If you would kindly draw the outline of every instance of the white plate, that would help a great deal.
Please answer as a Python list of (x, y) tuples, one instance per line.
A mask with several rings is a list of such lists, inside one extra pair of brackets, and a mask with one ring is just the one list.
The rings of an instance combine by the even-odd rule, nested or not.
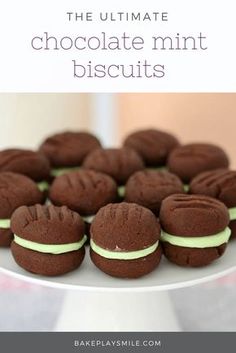
[(31, 282), (56, 288), (98, 291), (153, 291), (175, 289), (201, 283), (218, 278), (236, 270), (236, 241), (232, 241), (228, 246), (223, 257), (204, 268), (183, 268), (170, 263), (163, 257), (161, 262), (158, 268), (150, 274), (142, 278), (133, 280), (119, 279), (108, 276), (95, 267), (90, 260), (88, 250), (84, 261), (80, 268), (68, 274), (57, 277), (45, 277), (29, 273), (25, 271), (15, 263), (9, 249), (0, 249), (0, 271), (20, 279)]

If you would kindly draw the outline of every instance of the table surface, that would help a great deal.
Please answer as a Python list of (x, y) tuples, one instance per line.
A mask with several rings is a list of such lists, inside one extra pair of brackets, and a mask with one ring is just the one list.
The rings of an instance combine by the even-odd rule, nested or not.
[(145, 291), (156, 291), (176, 289), (194, 285), (212, 280), (223, 276), (236, 270), (236, 240), (229, 243), (224, 256), (207, 267), (199, 268), (183, 268), (175, 265), (167, 261), (163, 255), (160, 265), (150, 274), (138, 279), (121, 279), (110, 277), (102, 272), (94, 266), (90, 259), (88, 249), (83, 263), (79, 269), (65, 275), (57, 277), (45, 277), (29, 273), (17, 265), (14, 260), (9, 249), (0, 249), (0, 270), (4, 273), (26, 281), (56, 288), (95, 291), (134, 291), (138, 292)]

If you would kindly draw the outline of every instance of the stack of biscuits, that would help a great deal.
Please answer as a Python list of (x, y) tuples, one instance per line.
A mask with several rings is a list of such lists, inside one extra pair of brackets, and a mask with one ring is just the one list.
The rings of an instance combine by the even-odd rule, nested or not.
[(9, 247), (17, 264), (27, 271), (44, 276), (59, 276), (76, 269), (81, 265), (86, 254), (87, 246), (92, 261), (97, 268), (109, 275), (122, 278), (137, 278), (148, 274), (157, 269), (163, 255), (170, 261), (178, 266), (197, 267), (209, 265), (224, 254), (230, 239), (236, 238), (236, 172), (229, 169), (229, 158), (221, 147), (207, 143), (193, 143), (182, 146), (177, 138), (169, 133), (154, 129), (146, 129), (132, 133), (126, 137), (119, 148), (104, 148), (97, 137), (88, 132), (65, 132), (56, 134), (47, 138), (36, 151), (17, 149), (0, 150), (0, 247)]

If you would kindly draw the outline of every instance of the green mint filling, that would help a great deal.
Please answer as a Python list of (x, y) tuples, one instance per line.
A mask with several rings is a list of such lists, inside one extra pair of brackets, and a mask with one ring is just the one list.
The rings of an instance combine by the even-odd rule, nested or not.
[(91, 224), (95, 216), (96, 215), (91, 215), (89, 216), (82, 216), (83, 220), (88, 223)]
[(76, 171), (80, 169), (80, 167), (76, 166), (78, 167), (71, 167), (59, 168), (55, 168), (51, 170), (51, 176), (56, 177), (63, 175), (69, 172)]
[(124, 198), (125, 194), (125, 186), (119, 186), (118, 189), (118, 193), (119, 197)]
[(37, 185), (40, 191), (43, 192), (48, 190), (49, 188), (49, 183), (47, 181), (43, 181), (38, 183), (37, 184)]
[(5, 229), (9, 229), (10, 227), (10, 219), (0, 219), (0, 228)]
[(27, 249), (43, 253), (56, 254), (54, 255), (61, 254), (76, 251), (82, 248), (85, 243), (87, 239), (87, 238), (86, 234), (79, 242), (64, 244), (55, 244), (57, 245), (51, 244), (43, 244), (27, 240), (20, 237), (16, 235), (14, 235), (14, 242), (19, 245)]
[(148, 167), (145, 169), (156, 171), (168, 171), (168, 170), (167, 166), (159, 166), (157, 167)]
[(183, 189), (184, 187), (184, 192), (188, 193), (190, 189), (190, 188), (189, 184), (184, 184)]
[(159, 244), (158, 240), (156, 243), (149, 247), (141, 250), (133, 251), (126, 251), (128, 252), (122, 251), (111, 251), (103, 248), (99, 246), (91, 239), (90, 241), (90, 245), (93, 251), (99, 255), (105, 258), (109, 259), (126, 260), (130, 260), (142, 258), (147, 256), (153, 253), (157, 248)]
[(182, 247), (197, 248), (207, 248), (216, 247), (228, 242), (231, 234), (231, 230), (228, 227), (223, 231), (213, 235), (198, 237), (187, 237), (175, 236), (165, 232), (162, 229), (161, 237), (161, 241), (163, 242), (167, 242), (173, 245)]
[(232, 207), (234, 208), (229, 208), (230, 221), (236, 220), (236, 207)]

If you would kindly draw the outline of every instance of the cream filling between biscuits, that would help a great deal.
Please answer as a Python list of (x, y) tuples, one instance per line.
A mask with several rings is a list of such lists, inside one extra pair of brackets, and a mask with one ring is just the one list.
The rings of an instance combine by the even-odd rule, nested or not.
[(0, 228), (5, 229), (9, 229), (10, 227), (10, 219), (0, 219)]
[(234, 208), (229, 208), (228, 211), (229, 211), (230, 221), (236, 220), (236, 207), (232, 207)]
[(48, 190), (49, 188), (49, 183), (46, 181), (40, 181), (42, 182), (38, 182), (37, 185), (40, 191), (43, 192)]
[(190, 189), (190, 185), (188, 184), (184, 184), (183, 189), (184, 187), (184, 192), (187, 193), (188, 193)]
[(165, 232), (162, 229), (161, 234), (161, 241), (163, 242), (167, 242), (173, 245), (182, 247), (197, 248), (207, 248), (216, 247), (228, 242), (231, 234), (231, 231), (229, 227), (228, 227), (223, 231), (213, 235), (198, 237), (187, 237), (175, 236)]
[(125, 196), (125, 186), (123, 185), (121, 186), (119, 186), (118, 189), (118, 193), (119, 197), (124, 198)]
[(27, 249), (43, 253), (55, 254), (55, 255), (76, 251), (82, 248), (85, 243), (87, 239), (87, 238), (86, 234), (79, 242), (64, 244), (55, 244), (57, 245), (51, 244), (43, 244), (27, 240), (20, 237), (15, 234), (14, 235), (14, 242), (19, 245)]
[(81, 168), (78, 166), (74, 167), (70, 167), (60, 168), (56, 168), (52, 169), (50, 173), (52, 175), (50, 176), (56, 177), (66, 174), (66, 173), (79, 170)]
[(168, 171), (168, 170), (167, 166), (159, 166), (157, 167), (148, 167), (145, 169), (156, 171)]
[(95, 215), (92, 215), (88, 216), (82, 216), (83, 220), (88, 223), (91, 224), (93, 220), (95, 217)]
[(93, 251), (99, 255), (103, 257), (108, 259), (125, 260), (132, 260), (142, 258), (147, 256), (153, 253), (157, 248), (159, 244), (159, 241), (149, 247), (146, 248), (141, 250), (133, 251), (126, 251), (128, 252), (122, 251), (111, 251), (103, 248), (99, 246), (91, 239), (90, 241), (90, 245)]

